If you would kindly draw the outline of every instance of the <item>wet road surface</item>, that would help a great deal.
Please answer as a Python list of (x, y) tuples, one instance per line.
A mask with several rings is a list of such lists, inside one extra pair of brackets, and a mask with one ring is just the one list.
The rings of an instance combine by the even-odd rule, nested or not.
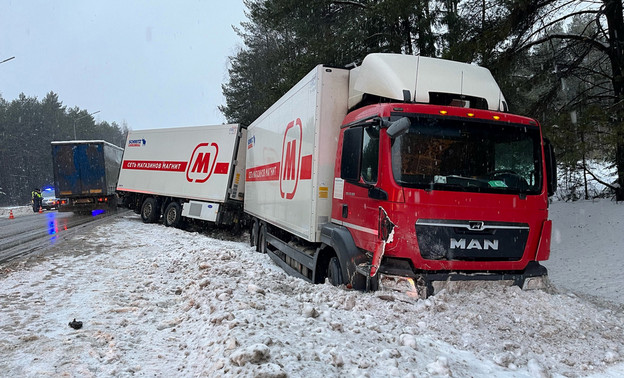
[(60, 213), (56, 211), (49, 211), (18, 216), (13, 219), (0, 219), (0, 264), (19, 258), (44, 249), (49, 246), (53, 245), (66, 236), (72, 235), (111, 219), (116, 215), (123, 213), (127, 210), (120, 210), (116, 213), (104, 213), (93, 215), (79, 215), (69, 212)]

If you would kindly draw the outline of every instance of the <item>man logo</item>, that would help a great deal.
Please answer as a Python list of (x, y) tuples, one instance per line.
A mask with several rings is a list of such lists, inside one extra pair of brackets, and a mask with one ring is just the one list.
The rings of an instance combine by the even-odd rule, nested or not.
[(482, 221), (471, 221), (470, 220), (469, 225), (470, 230), (477, 231), (483, 231), (485, 228), (485, 223)]
[(287, 126), (284, 135), (279, 179), (280, 181), (280, 193), (281, 197), (289, 200), (293, 198), (296, 191), (300, 173), (301, 160), (302, 130), (302, 122), (298, 117), (295, 121), (291, 121)]
[(216, 143), (202, 143), (197, 145), (193, 152), (186, 171), (186, 177), (189, 182), (203, 183), (207, 181), (214, 171), (214, 168), (216, 164), (219, 147)]
[(470, 239), (467, 244), (467, 239), (461, 238), (458, 240), (454, 238), (450, 238), (450, 249), (471, 250), (471, 249), (482, 250), (490, 250), (498, 251), (499, 247), (499, 241), (495, 239), (492, 240), (488, 239), (479, 240), (477, 239)]

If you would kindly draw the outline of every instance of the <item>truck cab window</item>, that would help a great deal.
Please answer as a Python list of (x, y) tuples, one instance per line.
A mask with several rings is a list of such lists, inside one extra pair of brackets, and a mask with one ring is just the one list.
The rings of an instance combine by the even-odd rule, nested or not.
[(419, 117), (407, 133), (396, 138), (392, 146), (392, 165), (394, 178), (398, 184), (407, 187), (454, 191), (464, 191), (487, 192), (505, 194), (539, 194), (541, 190), (541, 157), (539, 128), (520, 125), (483, 123), (478, 120), (468, 122), (429, 117)]
[(362, 149), (363, 129), (360, 127), (356, 127), (345, 130), (344, 133), (341, 160), (341, 178), (347, 181), (359, 181), (361, 166), (361, 155)]
[(369, 127), (364, 130), (363, 136), (361, 176), (364, 182), (373, 184), (377, 182), (378, 172), (379, 146), (379, 131), (373, 127)]
[(368, 127), (355, 127), (345, 130), (343, 141), (341, 165), (341, 178), (348, 181), (355, 182), (359, 182), (361, 178), (365, 183), (372, 184), (377, 183), (378, 171), (379, 143), (379, 131), (377, 127), (370, 126)]

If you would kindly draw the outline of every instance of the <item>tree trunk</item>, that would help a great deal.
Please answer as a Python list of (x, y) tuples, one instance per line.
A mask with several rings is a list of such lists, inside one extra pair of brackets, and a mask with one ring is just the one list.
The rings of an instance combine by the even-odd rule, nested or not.
[(618, 186), (616, 190), (616, 201), (624, 201), (624, 128), (622, 124), (624, 120), (624, 56), (623, 52), (624, 42), (624, 22), (622, 0), (603, 0), (604, 4), (604, 13), (607, 20), (609, 37), (610, 42), (609, 55), (612, 71), (612, 83), (613, 87), (615, 104), (613, 108), (614, 120), (614, 129), (617, 137), (616, 146), (616, 164), (618, 176)]

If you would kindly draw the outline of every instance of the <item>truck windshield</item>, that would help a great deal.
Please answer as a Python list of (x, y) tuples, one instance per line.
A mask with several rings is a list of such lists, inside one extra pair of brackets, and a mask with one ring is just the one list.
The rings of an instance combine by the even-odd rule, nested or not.
[(392, 167), (395, 180), (400, 186), (436, 190), (483, 192), (513, 194), (540, 194), (542, 185), (541, 152), (540, 133), (538, 127), (508, 123), (502, 124), (489, 123), (478, 120), (472, 121), (416, 116), (411, 118), (412, 122), (409, 131), (393, 140), (392, 151)]

